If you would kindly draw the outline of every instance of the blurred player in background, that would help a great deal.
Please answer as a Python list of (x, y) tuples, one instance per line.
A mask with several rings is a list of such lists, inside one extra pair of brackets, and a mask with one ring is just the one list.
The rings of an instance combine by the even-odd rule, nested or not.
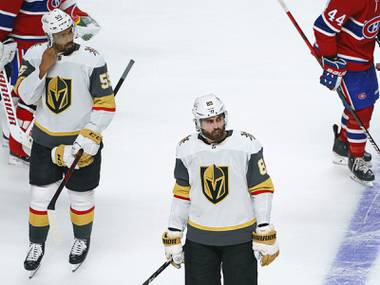
[[(331, 0), (324, 11), (316, 20), (314, 25), (317, 53), (321, 58), (324, 70), (319, 82), (331, 90), (336, 90), (340, 88), (345, 97), (346, 101), (356, 113), (365, 127), (369, 128), (374, 105), (379, 96), (378, 85), (373, 56), (380, 23), (380, 4), (378, 0), (347, 1), (343, 0)], [(335, 138), (333, 148), (335, 156), (334, 161), (339, 164), (348, 164), (352, 179), (370, 186), (376, 177), (370, 167), (371, 155), (365, 151), (367, 136), (349, 110), (345, 108), (342, 115), (340, 132), (338, 132), (338, 126), (334, 124), (334, 132)]]

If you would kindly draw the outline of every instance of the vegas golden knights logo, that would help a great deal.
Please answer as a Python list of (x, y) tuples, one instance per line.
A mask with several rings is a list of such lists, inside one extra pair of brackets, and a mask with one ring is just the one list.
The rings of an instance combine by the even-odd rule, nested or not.
[(202, 189), (203, 193), (209, 201), (215, 204), (221, 201), (228, 195), (229, 191), (228, 171), (228, 167), (212, 165), (207, 167), (201, 167), (201, 173)]
[(71, 79), (65, 79), (57, 76), (53, 78), (46, 78), (46, 104), (49, 109), (53, 112), (57, 114), (62, 112), (68, 108), (71, 104), (71, 99), (72, 93), (71, 91), (72, 87), (72, 83)]

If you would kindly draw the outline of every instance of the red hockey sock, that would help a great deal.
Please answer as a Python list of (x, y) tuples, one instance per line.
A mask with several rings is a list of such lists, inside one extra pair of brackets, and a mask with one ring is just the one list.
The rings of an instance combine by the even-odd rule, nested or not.
[(346, 110), (344, 110), (344, 111), (341, 118), (341, 129), (339, 135), (339, 139), (344, 142), (347, 142), (347, 131), (346, 131), (348, 119), (349, 119), (348, 113), (350, 113)]
[(347, 142), (347, 133), (346, 129), (343, 128), (342, 127), (338, 136), (339, 139), (344, 142)]

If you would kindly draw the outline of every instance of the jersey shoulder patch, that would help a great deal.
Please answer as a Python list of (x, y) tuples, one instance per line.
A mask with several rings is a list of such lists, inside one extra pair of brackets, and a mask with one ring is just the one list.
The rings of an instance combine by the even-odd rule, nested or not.
[(240, 135), (247, 138), (248, 139), (250, 139), (252, 141), (256, 140), (256, 139), (253, 135), (249, 133), (244, 131), (240, 131)]
[(236, 137), (243, 150), (250, 154), (259, 152), (261, 149), (262, 148), (260, 142), (251, 134), (245, 131), (236, 131)]
[(180, 146), (185, 143), (190, 141), (190, 139), (191, 135), (186, 136), (185, 138), (181, 139), (179, 143), (178, 142), (178, 146)]
[(80, 48), (80, 55), (78, 55), (81, 59), (82, 62), (86, 65), (92, 68), (96, 68), (101, 67), (106, 65), (106, 63), (102, 55), (95, 49), (91, 47), (81, 45)]
[(95, 49), (91, 47), (87, 46), (85, 46), (83, 50), (86, 52), (87, 52), (92, 55), (95, 56), (95, 57), (100, 55), (100, 53)]
[(191, 134), (181, 139), (177, 145), (176, 152), (176, 156), (178, 157), (182, 157), (187, 155), (193, 149), (194, 139), (198, 138), (197, 137), (197, 134)]

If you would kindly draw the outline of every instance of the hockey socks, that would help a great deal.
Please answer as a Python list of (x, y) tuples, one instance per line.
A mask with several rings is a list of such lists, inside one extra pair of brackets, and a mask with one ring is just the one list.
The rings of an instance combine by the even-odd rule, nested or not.
[(32, 243), (37, 243), (41, 244), (45, 242), (47, 238), (49, 227), (48, 212), (46, 211), (39, 211), (34, 209), (30, 207), (29, 210), (29, 238)]
[(70, 213), (71, 219), (73, 226), (74, 237), (80, 239), (89, 239), (91, 235), (92, 228), (94, 217), (94, 211), (95, 207), (93, 207), (87, 210), (76, 210), (71, 207), (70, 209)]

